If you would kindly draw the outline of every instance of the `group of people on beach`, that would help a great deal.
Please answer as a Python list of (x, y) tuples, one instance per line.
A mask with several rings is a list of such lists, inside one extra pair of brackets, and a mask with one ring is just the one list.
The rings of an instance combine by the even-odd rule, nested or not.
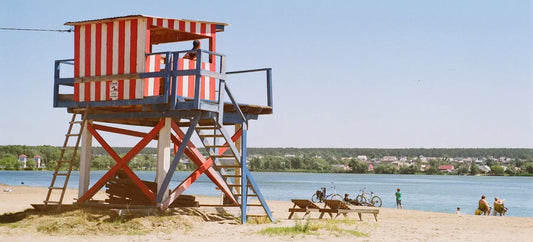
[(506, 199), (498, 199), (498, 197), (495, 197), (494, 200), (493, 207), (491, 207), (486, 199), (485, 195), (482, 195), (481, 198), (478, 203), (478, 207), (475, 213), (477, 215), (486, 215), (486, 216), (490, 215), (491, 211), (493, 211), (493, 215), (495, 215), (499, 214), (500, 216), (505, 215), (506, 211), (507, 213), (507, 208), (505, 208), (503, 203)]

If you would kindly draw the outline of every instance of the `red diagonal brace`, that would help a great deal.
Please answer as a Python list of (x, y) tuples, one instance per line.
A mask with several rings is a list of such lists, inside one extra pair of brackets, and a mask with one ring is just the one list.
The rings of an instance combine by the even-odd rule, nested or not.
[(212, 161), (213, 160), (209, 159), (199, 167), (192, 173), (178, 186), (171, 192), (169, 196), (161, 205), (161, 210), (166, 210), (174, 200), (178, 197), (200, 177), (212, 164)]
[(139, 179), (129, 167), (127, 167), (127, 163), (139, 152), (155, 137), (164, 125), (164, 119), (162, 119), (145, 137), (122, 158), (119, 157), (114, 151), (96, 131), (90, 124), (87, 127), (91, 134), (99, 141), (102, 146), (111, 156), (111, 157), (118, 163), (114, 166), (103, 176), (84, 194), (78, 199), (78, 202), (83, 202), (92, 197), (96, 192), (100, 190), (111, 177), (114, 176), (117, 171), (122, 168), (125, 172), (132, 180), (151, 201), (155, 202), (155, 196), (153, 192)]
[[(185, 151), (186, 155), (198, 166), (198, 169), (194, 172), (186, 179), (175, 189), (174, 189), (169, 197), (163, 202), (162, 207), (163, 211), (165, 209), (186, 189), (204, 172), (206, 172), (206, 174), (226, 195), (227, 197), (231, 199), (234, 205), (238, 205), (238, 203), (231, 192), (231, 190), (223, 180), (216, 172), (211, 166), (213, 161), (210, 157), (207, 161), (191, 142), (189, 142)], [(171, 136), (172, 141), (176, 144), (180, 144), (184, 134), (176, 123), (172, 121), (171, 125), (172, 129), (176, 132), (179, 137)], [(239, 139), (242, 134), (242, 130), (238, 130), (233, 136), (232, 139), (234, 142)], [(220, 148), (219, 151), (220, 154), (224, 153), (228, 148)]]

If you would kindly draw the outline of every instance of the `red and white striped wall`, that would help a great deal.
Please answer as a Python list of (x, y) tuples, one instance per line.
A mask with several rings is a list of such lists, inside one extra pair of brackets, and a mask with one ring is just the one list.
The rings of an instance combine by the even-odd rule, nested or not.
[[(211, 51), (215, 51), (216, 23), (148, 17), (139, 15), (134, 18), (116, 18), (82, 22), (70, 23), (75, 26), (75, 48), (74, 77), (77, 78), (74, 85), (74, 102), (142, 99), (147, 96), (159, 95), (160, 78), (132, 79), (109, 81), (83, 81), (82, 77), (87, 77), (128, 74), (147, 72), (160, 70), (161, 57), (157, 55), (146, 56), (150, 51), (150, 33), (151, 25), (204, 36), (211, 38)], [(215, 99), (215, 79), (202, 77), (202, 98)], [(182, 77), (183, 81), (178, 81), (178, 90), (183, 91), (177, 95), (191, 97), (194, 82), (190, 84), (190, 79), (194, 80), (194, 77)], [(202, 68), (208, 70), (214, 70), (214, 63), (202, 63)], [(182, 61), (182, 66), (188, 68), (189, 63)]]

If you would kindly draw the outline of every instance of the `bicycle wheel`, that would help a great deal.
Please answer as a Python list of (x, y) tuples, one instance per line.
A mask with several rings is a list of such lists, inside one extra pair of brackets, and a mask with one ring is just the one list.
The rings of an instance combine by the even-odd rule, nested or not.
[(334, 194), (330, 199), (334, 200), (338, 200), (342, 201), (343, 199), (343, 197), (339, 194)]
[(359, 195), (356, 197), (356, 201), (357, 201), (362, 205), (366, 205), (367, 203), (367, 202), (365, 197), (361, 195)]
[(382, 199), (378, 196), (374, 196), (371, 200), (371, 204), (376, 207), (381, 207), (382, 205)]
[(312, 202), (321, 202), (321, 200), (318, 196), (317, 194), (314, 194), (311, 199)]

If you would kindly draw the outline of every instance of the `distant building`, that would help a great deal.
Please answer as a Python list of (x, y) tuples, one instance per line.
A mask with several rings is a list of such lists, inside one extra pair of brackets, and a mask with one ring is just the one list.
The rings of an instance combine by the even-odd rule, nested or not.
[(33, 158), (36, 163), (36, 168), (41, 168), (41, 157), (37, 155), (33, 155), (35, 156)]
[(19, 154), (18, 160), (21, 164), (22, 167), (25, 168), (27, 167), (27, 156), (25, 154), (21, 154), (20, 156)]
[(285, 154), (284, 157), (288, 158), (293, 157), (297, 157), (293, 154)]
[(454, 169), (453, 165), (440, 165), (438, 169), (441, 171), (450, 172), (454, 171)]
[(484, 173), (488, 173), (492, 171), (491, 170), (489, 166), (485, 165), (478, 165), (479, 170)]
[(358, 158), (356, 159), (363, 161), (367, 161), (368, 159), (366, 155), (360, 155), (356, 157)]
[(384, 156), (382, 159), (383, 162), (393, 162), (398, 160), (396, 156)]

